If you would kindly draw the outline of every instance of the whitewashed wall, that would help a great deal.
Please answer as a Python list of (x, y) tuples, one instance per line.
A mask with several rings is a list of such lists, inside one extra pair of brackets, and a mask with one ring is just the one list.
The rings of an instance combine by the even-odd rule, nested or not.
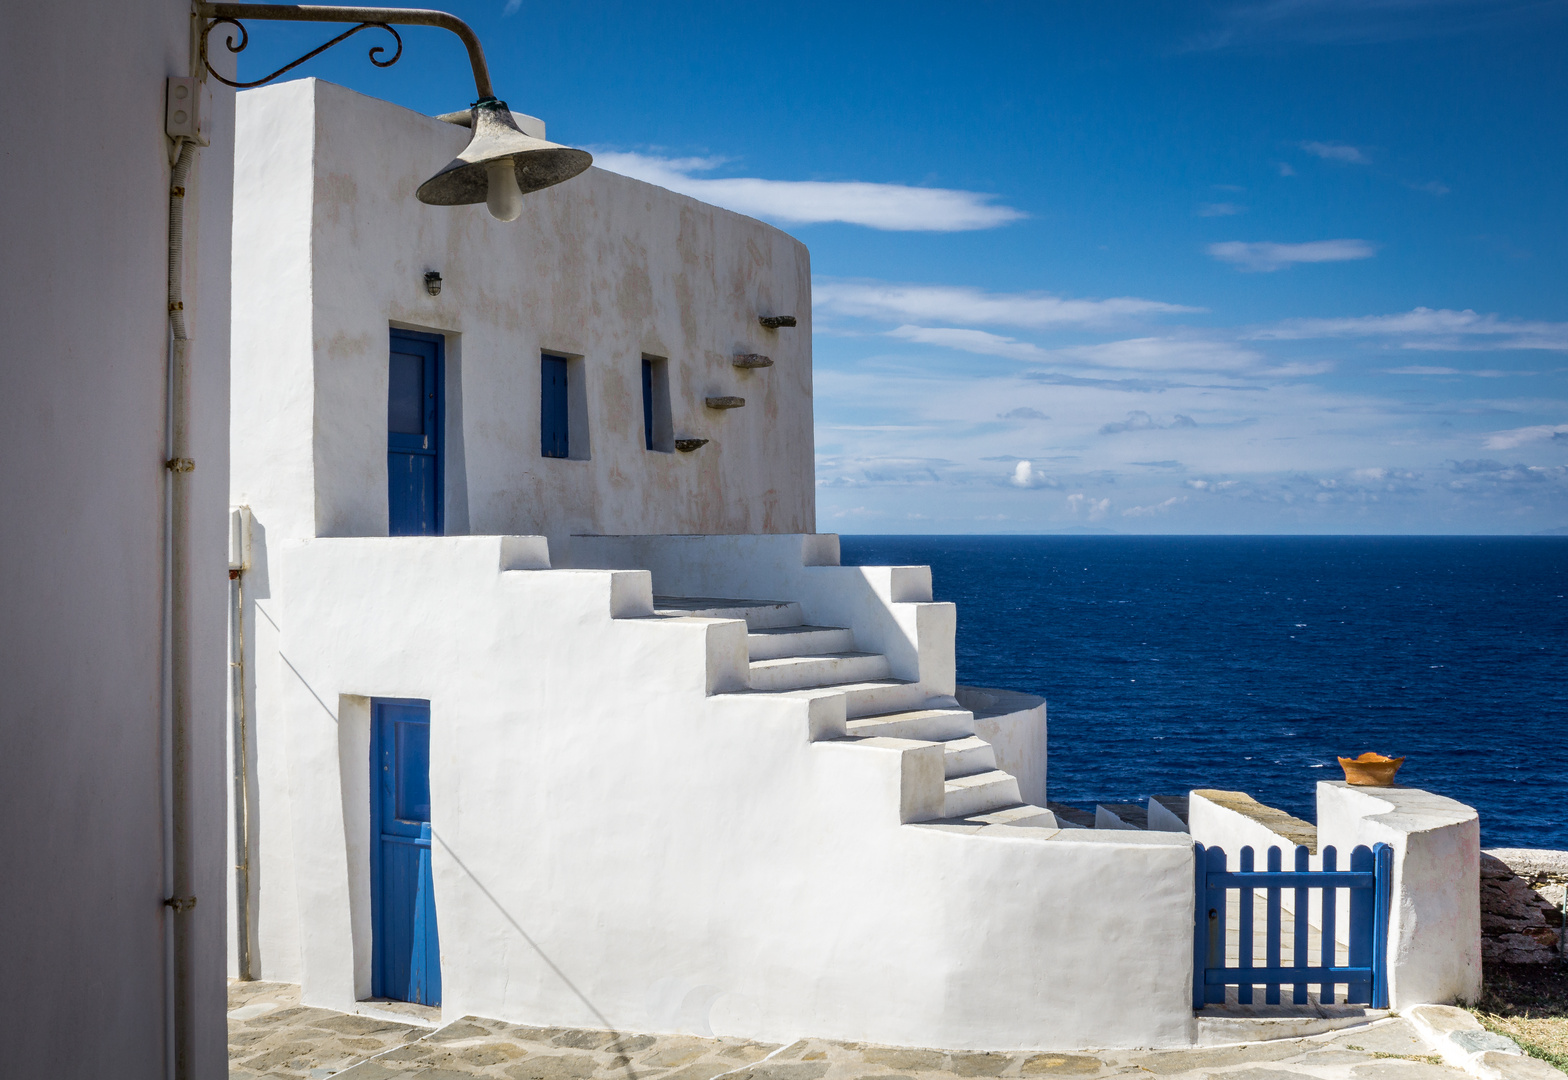
[[(170, 145), (164, 134), (165, 77), (191, 75), (191, 6), (186, 0), (86, 0), (70, 4), (7, 4), (0, 36), (0, 226), (8, 283), (0, 292), (0, 326), (5, 330), (0, 399), (7, 466), (0, 478), (0, 604), (8, 629), (0, 662), (0, 809), (6, 824), (0, 839), (0, 1012), (6, 1076), (163, 1077), (164, 990), (160, 725), (160, 659)], [(233, 95), (214, 86), (211, 146), (199, 152), (187, 189), (185, 305), (193, 346), (194, 717), (196, 909), (191, 913), (198, 978), (194, 1023), (197, 1076), (226, 1074), (222, 969), (224, 910), (224, 643), (230, 191)]]
[[(369, 698), (392, 695), (430, 699), (433, 859), (442, 948), (443, 1016), (471, 1013), (523, 1022), (791, 1039), (801, 1034), (966, 1048), (1179, 1045), (1191, 1041), (1191, 839), (1176, 834), (901, 824), (901, 752), (811, 737), (813, 697), (716, 692), (745, 684), (745, 624), (730, 620), (650, 618), (653, 576), (642, 570), (504, 570), (540, 564), (541, 544), (472, 537), (316, 540), (285, 545), (277, 578), (284, 585), (281, 708), (284, 722), (305, 1002), (349, 1010), (369, 991)], [(862, 587), (859, 603), (914, 608)], [(797, 554), (796, 581), (832, 567), (802, 567)]]
[[(389, 324), (447, 336), (447, 530), (448, 534), (677, 532), (758, 533), (810, 531), (815, 525), (811, 384), (809, 258), (802, 244), (770, 226), (648, 184), (596, 170), (526, 198), (517, 222), (495, 222), (483, 207), (431, 207), (415, 200), (415, 188), (465, 145), (469, 131), (327, 83), (303, 79), (239, 95), (239, 138), (244, 196), (238, 203), (235, 229), (258, 242), (236, 248), (235, 402), (256, 410), (235, 428), (234, 498), (253, 507), (270, 536), (386, 535), (386, 385)], [(588, 431), (573, 430), (574, 459), (543, 459), (539, 434), (541, 350), (582, 359)], [(641, 363), (644, 355), (668, 358), (675, 435), (711, 440), (693, 454), (648, 452), (643, 442)], [(730, 362), (737, 353), (767, 353), (773, 367), (742, 371)], [(707, 395), (744, 397), (744, 408), (714, 411), (702, 403)], [(796, 314), (798, 327), (766, 331), (757, 317)], [(440, 296), (428, 296), (422, 275), (432, 269), (444, 275)]]
[[(518, 222), (494, 222), (483, 207), (430, 207), (414, 199), (415, 188), (466, 143), (468, 131), (327, 83), (304, 79), (239, 94), (237, 113), (231, 500), (253, 512), (253, 567), (246, 575), (247, 714), (253, 718), (252, 778), (257, 794), (252, 863), (255, 974), (269, 979), (298, 980), (300, 944), (293, 894), (292, 836), (268, 807), (286, 805), (290, 788), (279, 731), (279, 601), (270, 551), (280, 539), (386, 533), (387, 331), (392, 324), (446, 335), (447, 533), (698, 532), (799, 532), (814, 527), (809, 264), (804, 246), (770, 226), (596, 168), (562, 186), (528, 196)], [(539, 452), (539, 351), (582, 356), (591, 454), (587, 460), (543, 459)], [(675, 434), (712, 440), (692, 454), (648, 452), (642, 438), (641, 361), (644, 354), (668, 358)], [(771, 369), (736, 370), (730, 357), (750, 351), (773, 356)], [(796, 314), (799, 327), (768, 332), (755, 321), (760, 314)], [(707, 394), (745, 396), (745, 408), (717, 412), (702, 405)], [(438, 298), (425, 292), (424, 271), (439, 270), (445, 280)]]

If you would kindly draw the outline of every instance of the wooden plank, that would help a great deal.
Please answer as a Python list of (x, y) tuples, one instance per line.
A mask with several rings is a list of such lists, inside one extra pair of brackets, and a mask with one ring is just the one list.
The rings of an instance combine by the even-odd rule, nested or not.
[[(1238, 927), (1238, 967), (1244, 971), (1254, 967), (1254, 889), (1244, 884), (1240, 889), (1240, 897)], [(1252, 846), (1242, 846), (1239, 855), (1240, 877), (1245, 880), (1253, 877), (1255, 854)], [(1244, 978), (1238, 985), (1238, 1004), (1252, 1005), (1253, 985)]]
[[(1355, 890), (1349, 895), (1347, 934), (1349, 945), (1348, 955), (1350, 966), (1367, 968), (1370, 976), (1374, 927), (1373, 913), (1375, 898), (1375, 890)], [(1364, 845), (1358, 845), (1350, 852), (1351, 869), (1372, 874), (1375, 865), (1371, 849)], [(1370, 977), (1366, 981), (1352, 983), (1347, 988), (1347, 1004), (1370, 1004), (1373, 995)]]
[[(1325, 982), (1330, 986), (1358, 979), (1364, 980), (1371, 978), (1371, 969), (1364, 967), (1338, 966), (1334, 967), (1257, 967), (1246, 971), (1244, 976), (1257, 982), (1292, 982), (1297, 979), (1305, 978), (1314, 983)], [(1204, 980), (1211, 988), (1216, 985), (1237, 985), (1243, 973), (1239, 968), (1207, 969)]]
[[(1278, 969), (1281, 965), (1281, 891), (1277, 886), (1267, 889), (1266, 920), (1265, 967)], [(1267, 869), (1272, 872), (1279, 871), (1281, 867), (1282, 854), (1279, 847), (1271, 846), (1267, 853)], [(1265, 1004), (1279, 1004), (1281, 995), (1279, 982), (1271, 982), (1266, 985)]]
[[(1321, 890), (1322, 896), (1320, 971), (1331, 971), (1337, 958), (1337, 948), (1335, 939), (1337, 894), (1335, 889), (1326, 887)], [(1319, 999), (1321, 1004), (1334, 1004), (1336, 1000), (1336, 980), (1322, 981), (1320, 974), (1319, 987)], [(1337, 867), (1337, 851), (1332, 845), (1323, 849), (1323, 870), (1332, 873)]]
[[(1292, 955), (1293, 967), (1304, 968), (1309, 958), (1309, 935), (1310, 889), (1303, 884), (1298, 884), (1294, 891), (1294, 937)], [(1304, 875), (1309, 866), (1310, 854), (1305, 846), (1297, 846), (1295, 850), (1295, 870)], [(1293, 1004), (1304, 1005), (1308, 1000), (1308, 984), (1304, 981), (1293, 985)]]
[(1205, 988), (1204, 977), (1208, 954), (1208, 932), (1206, 872), (1207, 868), (1206, 849), (1202, 843), (1194, 843), (1194, 865), (1195, 869), (1194, 890), (1195, 903), (1194, 914), (1193, 979), (1193, 1009), (1201, 1009), (1205, 1003)]
[(1225, 965), (1226, 917), (1226, 897), (1224, 889), (1216, 886), (1214, 879), (1225, 872), (1226, 866), (1226, 855), (1222, 847), (1213, 847), (1207, 850), (1208, 867), (1206, 901), (1208, 922), (1205, 1003), (1223, 1004), (1225, 1000), (1223, 985), (1218, 986), (1207, 983), (1207, 976), (1214, 968), (1223, 969)]
[(1337, 871), (1330, 876), (1320, 872), (1308, 872), (1303, 875), (1293, 871), (1282, 872), (1257, 871), (1249, 873), (1232, 872), (1216, 875), (1217, 885), (1226, 888), (1296, 887), (1303, 884), (1312, 888), (1324, 887), (1331, 884), (1336, 888), (1372, 890), (1375, 886), (1374, 874), (1370, 872)]
[(1373, 849), (1375, 874), (1377, 882), (1374, 898), (1374, 927), (1373, 932), (1371, 1005), (1375, 1008), (1389, 1008), (1388, 975), (1388, 946), (1393, 865), (1393, 850), (1390, 845), (1379, 843)]

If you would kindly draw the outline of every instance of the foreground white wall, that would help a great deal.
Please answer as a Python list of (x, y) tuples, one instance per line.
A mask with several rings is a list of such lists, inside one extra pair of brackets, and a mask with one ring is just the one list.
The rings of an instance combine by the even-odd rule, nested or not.
[(1481, 989), (1479, 885), (1479, 818), (1473, 808), (1430, 792), (1408, 787), (1373, 788), (1353, 787), (1340, 780), (1317, 784), (1319, 842), (1338, 846), (1342, 852), (1358, 844), (1390, 843), (1394, 850), (1393, 900), (1390, 923), (1390, 997), (1392, 1008), (1403, 1008), (1422, 1003), (1470, 1002), (1478, 999)]
[(842, 741), (812, 742), (811, 696), (719, 692), (745, 672), (744, 624), (728, 620), (651, 618), (652, 575), (642, 570), (504, 569), (544, 564), (539, 540), (479, 538), (320, 539), (286, 545), (274, 583), (286, 587), (280, 657), (305, 1002), (349, 1010), (368, 990), (369, 698), (426, 697), (432, 705), (432, 824), (445, 1016), (473, 1013), (517, 1021), (790, 1039), (804, 1033), (903, 1044), (985, 1048), (1177, 1045), (1190, 1041), (1191, 846), (1186, 836), (900, 823), (901, 752)]
[[(164, 1076), (164, 915), (160, 729), (160, 650), (170, 147), (164, 133), (165, 77), (191, 75), (191, 5), (185, 0), (86, 0), (75, 4), (7, 4), (0, 39), (0, 226), (10, 284), (0, 294), (5, 341), (0, 400), (7, 466), (0, 478), (0, 605), (8, 630), (0, 659), (0, 809), (6, 824), (0, 843), (0, 1035), (7, 1077)], [(194, 926), (196, 1076), (226, 1074), (222, 963), (224, 906), (224, 629), (229, 235), (232, 95), (213, 86), (212, 146), (199, 152), (187, 186), (185, 311), (193, 344), (193, 660), (195, 910), (184, 917)]]

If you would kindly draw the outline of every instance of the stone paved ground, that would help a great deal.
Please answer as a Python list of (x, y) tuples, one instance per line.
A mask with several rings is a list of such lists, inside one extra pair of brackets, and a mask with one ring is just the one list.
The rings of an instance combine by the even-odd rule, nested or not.
[(1159, 1051), (1111, 1051), (1092, 1053), (985, 1053), (893, 1048), (806, 1038), (784, 1046), (733, 1039), (639, 1035), (575, 1029), (530, 1027), (468, 1017), (432, 1029), (428, 1013), (410, 1012), (409, 1020), (344, 1014), (298, 1006), (298, 988), (274, 983), (231, 983), (231, 1077), (334, 1078), (353, 1080), (749, 1080), (947, 1080), (990, 1077), (1089, 1080), (1136, 1073), (1178, 1080), (1470, 1080), (1469, 1074), (1439, 1064), (1407, 1023), (1397, 1018), (1335, 1034), (1230, 1047)]

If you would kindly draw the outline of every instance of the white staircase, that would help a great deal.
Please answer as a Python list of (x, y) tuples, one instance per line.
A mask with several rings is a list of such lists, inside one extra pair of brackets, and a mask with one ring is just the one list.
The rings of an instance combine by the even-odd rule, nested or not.
[(800, 605), (794, 602), (703, 597), (654, 596), (655, 615), (670, 617), (689, 616), (745, 620), (748, 628), (749, 686), (756, 693), (828, 689), (844, 695), (849, 739), (888, 737), (940, 744), (944, 751), (945, 778), (942, 817), (972, 824), (1005, 824), (1056, 827), (1052, 812), (1022, 803), (1017, 779), (998, 768), (993, 746), (975, 734), (974, 715), (950, 698), (931, 698), (917, 682), (893, 678), (886, 655), (857, 651), (851, 629), (807, 624)]

